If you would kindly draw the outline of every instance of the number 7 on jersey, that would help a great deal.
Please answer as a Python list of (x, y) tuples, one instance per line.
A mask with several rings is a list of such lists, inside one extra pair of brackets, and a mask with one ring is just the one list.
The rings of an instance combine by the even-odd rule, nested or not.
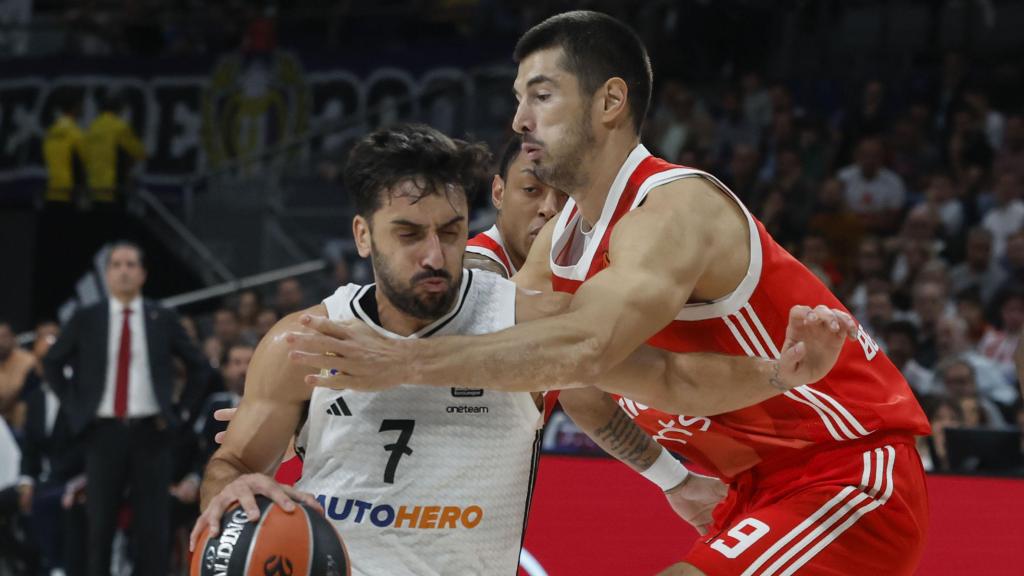
[(384, 476), (384, 483), (393, 484), (398, 463), (403, 455), (411, 455), (414, 450), (408, 446), (414, 429), (415, 421), (410, 419), (386, 419), (382, 421), (379, 432), (395, 431), (399, 431), (398, 439), (393, 443), (384, 445), (384, 450), (390, 453)]

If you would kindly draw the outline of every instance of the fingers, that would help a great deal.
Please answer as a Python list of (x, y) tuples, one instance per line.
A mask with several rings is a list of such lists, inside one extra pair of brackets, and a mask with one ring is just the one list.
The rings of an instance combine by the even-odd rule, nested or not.
[(307, 314), (300, 317), (300, 323), (322, 334), (336, 338), (343, 339), (350, 337), (351, 333), (349, 329), (350, 323), (333, 321), (326, 317), (310, 315)]
[(303, 492), (297, 490), (292, 487), (283, 487), (291, 499), (305, 504), (323, 513), (323, 510), (320, 504), (311, 493)]
[(199, 536), (208, 524), (205, 514), (202, 514), (197, 520), (189, 536), (189, 551), (194, 553), (196, 542)]
[(190, 551), (194, 551), (194, 549), (197, 539), (204, 529), (209, 528), (209, 536), (212, 538), (217, 536), (219, 532), (220, 520), (225, 510), (235, 499), (226, 495), (227, 487), (224, 492), (212, 499), (207, 507), (197, 520), (195, 525), (190, 535)]
[(794, 326), (801, 325), (807, 323), (806, 319), (811, 310), (808, 306), (796, 305), (791, 308), (789, 320), (790, 324)]
[(224, 409), (219, 409), (214, 412), (214, 419), (217, 421), (226, 422), (230, 422), (233, 418), (236, 412), (237, 412), (237, 408), (222, 408)]
[(291, 350), (288, 355), (289, 360), (293, 363), (321, 370), (325, 370), (333, 374), (342, 372), (351, 363), (339, 355), (335, 356), (318, 353), (311, 353), (301, 350)]
[(350, 385), (348, 374), (339, 373), (334, 375), (326, 375), (312, 374), (305, 377), (304, 382), (308, 385), (318, 387), (324, 387), (336, 390), (360, 390), (354, 384)]
[[(253, 474), (238, 478), (222, 490), (209, 504), (200, 516), (190, 535), (190, 551), (194, 551), (196, 541), (203, 530), (208, 527), (211, 538), (218, 536), (220, 527), (221, 518), (228, 507), (237, 501), (251, 523), (261, 517), (255, 495), (265, 495), (286, 512), (291, 514), (295, 509), (295, 503), (284, 487), (265, 475)], [(309, 495), (289, 489), (296, 499), (306, 502), (310, 499), (319, 509), (319, 504)]]
[(839, 333), (841, 326), (838, 318), (836, 315), (834, 310), (824, 305), (819, 305), (814, 308), (813, 313), (817, 319), (833, 333)]
[(318, 333), (288, 332), (284, 334), (284, 338), (290, 349), (294, 351), (300, 351), (309, 354), (323, 355), (330, 354), (340, 356), (352, 352), (354, 348), (350, 345), (346, 345), (346, 340)]
[(834, 312), (839, 318), (844, 331), (850, 339), (857, 339), (858, 335), (858, 325), (855, 319), (848, 313), (838, 310), (834, 310)]
[(822, 304), (812, 308), (804, 305), (796, 305), (791, 308), (789, 321), (792, 327), (822, 327), (834, 334), (842, 333), (853, 339), (857, 338), (858, 325), (855, 319), (849, 314), (844, 311)]
[(226, 437), (226, 431), (222, 431), (215, 434), (214, 441), (215, 439), (215, 443), (219, 444), (223, 444), (224, 440)]

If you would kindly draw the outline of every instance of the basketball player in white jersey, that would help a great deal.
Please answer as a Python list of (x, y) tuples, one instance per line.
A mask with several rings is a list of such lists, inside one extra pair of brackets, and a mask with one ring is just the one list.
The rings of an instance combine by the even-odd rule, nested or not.
[[(313, 333), (304, 327), (315, 317), (344, 321), (359, 319), (383, 337), (403, 339), (492, 332), (561, 311), (566, 299), (556, 294), (525, 293), (496, 275), (461, 269), (467, 224), (465, 191), (482, 159), (472, 146), (456, 144), (431, 128), (406, 126), (373, 133), (354, 149), (345, 173), (359, 212), (352, 227), (361, 256), (373, 256), (376, 285), (342, 287), (322, 304), (282, 319), (260, 344), (247, 375), (246, 394), (221, 447), (208, 466), (202, 489), (204, 513), (193, 532), (193, 539), (208, 524), (215, 535), (220, 516), (236, 500), (253, 520), (259, 517), (253, 494), (266, 494), (286, 510), (293, 509), (292, 498), (321, 504), (347, 543), (356, 574), (510, 574), (515, 572), (527, 507), (540, 413), (528, 394), (483, 392), (470, 386), (441, 388), (396, 388), (376, 393), (351, 393), (307, 386), (303, 380), (316, 371), (288, 361), (292, 346)], [(840, 349), (833, 332), (787, 347), (782, 361), (765, 362), (708, 355), (670, 355), (649, 349), (605, 376), (610, 379), (670, 380), (698, 367), (712, 381), (729, 378), (748, 385), (753, 396), (777, 379), (800, 384), (825, 374)], [(265, 474), (275, 467), (299, 423), (306, 400), (310, 411), (298, 443), (305, 456), (304, 477), (296, 489), (278, 486)]]

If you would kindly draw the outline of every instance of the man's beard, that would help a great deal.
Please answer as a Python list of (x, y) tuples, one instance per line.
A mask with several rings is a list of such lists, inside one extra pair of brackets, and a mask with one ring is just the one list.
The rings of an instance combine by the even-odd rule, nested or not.
[(556, 188), (567, 191), (572, 190), (577, 190), (585, 186), (587, 179), (582, 168), (583, 161), (588, 149), (593, 147), (595, 139), (591, 126), (590, 109), (584, 108), (578, 121), (571, 129), (563, 141), (564, 157), (558, 158), (549, 155), (549, 164), (537, 164), (534, 170), (538, 179)]
[[(412, 317), (423, 320), (436, 320), (448, 312), (452, 308), (461, 285), (461, 274), (454, 280), (446, 270), (424, 270), (414, 275), (407, 284), (402, 282), (392, 270), (389, 261), (371, 242), (371, 252), (379, 289), (398, 310)], [(417, 295), (414, 288), (418, 282), (430, 278), (441, 278), (449, 281), (448, 290), (442, 293), (431, 293), (424, 295)]]

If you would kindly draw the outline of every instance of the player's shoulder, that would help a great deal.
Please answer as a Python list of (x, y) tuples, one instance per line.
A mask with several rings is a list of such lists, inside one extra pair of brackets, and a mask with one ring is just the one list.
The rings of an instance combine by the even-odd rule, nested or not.
[(685, 222), (693, 226), (714, 227), (720, 218), (734, 211), (737, 204), (726, 189), (722, 188), (706, 173), (698, 172), (690, 176), (674, 179), (653, 187), (646, 195), (642, 203), (630, 214), (642, 215), (644, 219), (669, 220), (673, 222)]
[(344, 317), (350, 309), (352, 300), (359, 294), (366, 289), (367, 285), (354, 284), (350, 283), (336, 288), (336, 291), (322, 300), (322, 305), (327, 316), (333, 319), (340, 319)]
[[(474, 318), (473, 322), (490, 322), (484, 318), (498, 318), (497, 322), (501, 323), (506, 322), (502, 318), (510, 314), (514, 314), (516, 299), (516, 285), (510, 280), (501, 275), (487, 270), (475, 269), (464, 269), (466, 291), (459, 315), (464, 319)], [(512, 320), (508, 320), (509, 326)]]
[(474, 268), (476, 269), (465, 268), (462, 272), (468, 276), (468, 294), (480, 298), (487, 299), (500, 296), (506, 293), (515, 291), (515, 284), (503, 275), (487, 269)]

